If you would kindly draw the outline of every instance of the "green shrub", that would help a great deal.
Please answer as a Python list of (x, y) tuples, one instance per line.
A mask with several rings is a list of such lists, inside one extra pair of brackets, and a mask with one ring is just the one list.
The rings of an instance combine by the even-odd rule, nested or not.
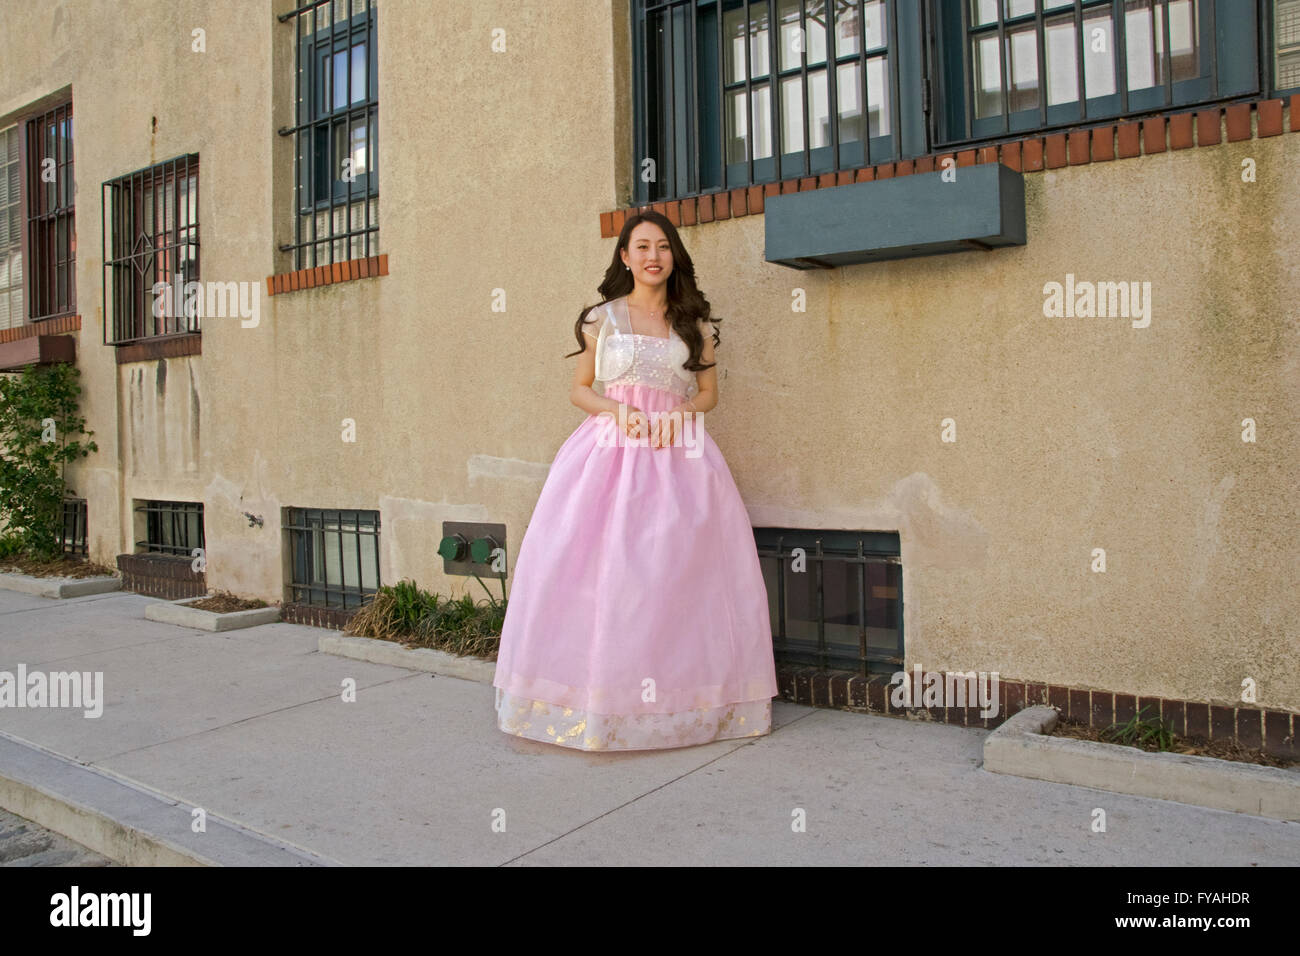
[(62, 504), (67, 492), (63, 466), (98, 449), (94, 442), (83, 442), (85, 420), (78, 413), (78, 397), (81, 392), (78, 369), (71, 364), (61, 363), (45, 366), (27, 366), (21, 373), (0, 375), (0, 520), (5, 530), (0, 539), (0, 552), (6, 556), (23, 553), (38, 559), (58, 559), (62, 554)]

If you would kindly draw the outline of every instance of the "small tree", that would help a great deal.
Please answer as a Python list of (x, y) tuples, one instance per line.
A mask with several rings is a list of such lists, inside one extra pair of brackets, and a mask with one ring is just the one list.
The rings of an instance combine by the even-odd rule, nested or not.
[(0, 375), (0, 518), (3, 522), (3, 532), (0, 536), (0, 554), (25, 553), (36, 559), (56, 559), (62, 555), (62, 504), (66, 490), (64, 465), (99, 449), (93, 441), (83, 443), (85, 420), (78, 414), (79, 370), (71, 364), (61, 363), (44, 366), (26, 366), (21, 373)]

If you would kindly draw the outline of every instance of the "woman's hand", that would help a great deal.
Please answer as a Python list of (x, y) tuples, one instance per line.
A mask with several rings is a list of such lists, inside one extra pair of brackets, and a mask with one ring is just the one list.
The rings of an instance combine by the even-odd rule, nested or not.
[(678, 433), (676, 416), (669, 413), (665, 413), (660, 415), (656, 423), (651, 427), (650, 442), (651, 448), (670, 447)]
[(626, 403), (623, 427), (625, 434), (633, 440), (650, 433), (650, 427), (648, 418), (644, 412), (632, 405)]

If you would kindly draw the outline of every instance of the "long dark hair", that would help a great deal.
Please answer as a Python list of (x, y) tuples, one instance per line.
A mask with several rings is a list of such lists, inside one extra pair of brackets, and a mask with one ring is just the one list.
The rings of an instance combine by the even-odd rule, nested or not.
[(652, 209), (627, 217), (621, 230), (612, 260), (598, 289), (602, 301), (582, 309), (575, 325), (575, 336), (580, 347), (565, 358), (580, 354), (586, 347), (583, 329), (588, 314), (594, 309), (635, 289), (634, 277), (621, 259), (620, 252), (628, 248), (631, 232), (641, 223), (647, 222), (660, 226), (670, 245), (673, 267), (667, 281), (668, 290), (666, 316), (672, 328), (689, 347), (689, 356), (684, 366), (688, 371), (700, 371), (714, 367), (716, 363), (702, 363), (703, 337), (697, 323), (701, 318), (713, 324), (712, 338), (715, 349), (721, 341), (717, 326), (721, 319), (711, 316), (711, 307), (707, 299), (697, 288), (693, 263), (683, 244), (675, 227), (667, 217)]

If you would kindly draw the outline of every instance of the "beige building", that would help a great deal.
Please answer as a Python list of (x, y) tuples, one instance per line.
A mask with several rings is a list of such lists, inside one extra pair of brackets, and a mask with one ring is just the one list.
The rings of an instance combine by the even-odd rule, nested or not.
[[(1100, 724), (1127, 717), (1148, 698), (1180, 729), (1293, 752), (1299, 697), (1300, 190), (1300, 3), (1152, 0), (1148, 2), (683, 0), (383, 0), (94, 3), (4, 4), (0, 20), (0, 357), (5, 368), (61, 359), (71, 337), (98, 452), (70, 471), (87, 532), (67, 544), (122, 570), (130, 587), (170, 597), (216, 588), (284, 604), (287, 618), (336, 626), (378, 586), (409, 577), (431, 591), (486, 595), (468, 571), (490, 574), (494, 546), (513, 560), (554, 453), (584, 414), (568, 402), (578, 310), (591, 304), (627, 215), (651, 206), (677, 223), (720, 324), (718, 407), (707, 418), (748, 506), (766, 572), (784, 694), (791, 699), (886, 709), (893, 670), (997, 672), (1002, 716), (1032, 699)], [(930, 706), (935, 718), (982, 723), (972, 707)]]

